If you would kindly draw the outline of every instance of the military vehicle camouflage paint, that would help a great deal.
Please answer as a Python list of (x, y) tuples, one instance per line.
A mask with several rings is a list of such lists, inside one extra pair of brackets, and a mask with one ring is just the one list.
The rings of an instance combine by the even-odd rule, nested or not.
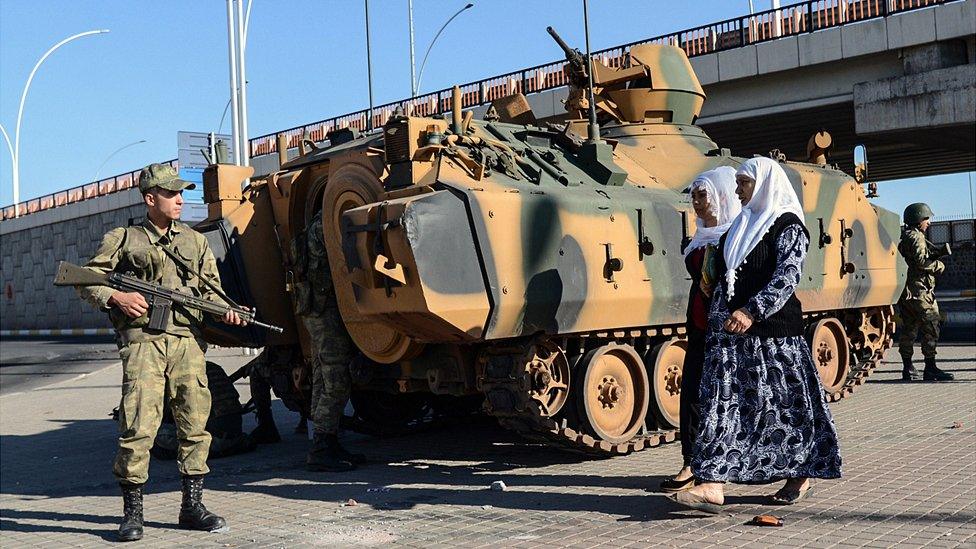
[[(672, 46), (643, 45), (631, 48), (629, 62), (619, 69), (592, 64), (595, 102), (603, 128), (600, 141), (586, 139), (586, 67), (577, 52), (568, 51), (567, 73), (572, 83), (567, 109), (575, 118), (546, 128), (513, 124), (499, 119), (493, 108), (483, 122), (462, 113), (457, 89), (451, 119), (394, 116), (378, 134), (361, 137), (349, 131), (331, 136), (332, 147), (310, 151), (285, 165), (267, 181), (279, 242), (286, 243), (314, 215), (323, 215), (330, 262), (344, 320), (365, 358), (354, 365), (353, 377), (361, 391), (390, 395), (382, 408), (398, 415), (424, 411), (416, 394), (485, 395), (485, 408), (507, 426), (556, 446), (595, 453), (626, 453), (674, 440), (685, 342), (683, 326), (689, 281), (681, 251), (694, 229), (694, 215), (685, 190), (699, 172), (722, 165), (737, 167), (743, 160), (718, 147), (694, 123), (705, 97), (684, 52)], [(860, 384), (892, 341), (892, 306), (902, 289), (905, 269), (896, 252), (899, 218), (869, 204), (861, 185), (834, 167), (780, 159), (803, 205), (812, 242), (798, 294), (810, 323), (810, 342), (829, 398), (836, 401)], [(283, 274), (274, 275), (289, 281), (289, 257), (283, 245)], [(267, 276), (276, 269), (269, 265), (247, 276)], [(822, 149), (811, 150), (811, 157), (822, 161)]]

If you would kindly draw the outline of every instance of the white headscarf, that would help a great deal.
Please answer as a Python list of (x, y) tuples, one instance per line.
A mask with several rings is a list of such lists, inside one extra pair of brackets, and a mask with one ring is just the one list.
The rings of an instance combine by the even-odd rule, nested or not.
[(727, 166), (722, 166), (717, 168), (703, 172), (697, 176), (690, 187), (690, 192), (700, 189), (704, 189), (708, 197), (710, 213), (716, 217), (717, 225), (713, 227), (706, 227), (700, 217), (696, 221), (697, 229), (692, 239), (683, 252), (686, 257), (694, 250), (710, 244), (716, 244), (729, 227), (732, 221), (741, 211), (741, 204), (735, 193), (735, 169)]
[(733, 297), (736, 278), (736, 269), (742, 265), (748, 255), (762, 239), (779, 216), (788, 213), (793, 213), (804, 223), (804, 213), (796, 194), (785, 172), (776, 161), (765, 157), (754, 157), (743, 163), (735, 175), (746, 175), (756, 181), (752, 197), (732, 223), (727, 234), (724, 250), (724, 257), (727, 269), (726, 278), (728, 284), (729, 298)]

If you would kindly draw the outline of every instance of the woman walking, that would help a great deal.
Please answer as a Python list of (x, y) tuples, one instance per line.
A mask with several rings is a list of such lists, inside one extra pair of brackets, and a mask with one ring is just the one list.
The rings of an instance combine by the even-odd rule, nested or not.
[(686, 316), (687, 320), (688, 345), (681, 377), (680, 408), (680, 430), (683, 467), (677, 475), (666, 479), (660, 484), (663, 492), (674, 492), (690, 489), (694, 484), (695, 478), (691, 470), (691, 459), (700, 419), (699, 398), (700, 384), (705, 355), (705, 338), (708, 314), (715, 280), (704, 275), (707, 259), (714, 253), (720, 239), (742, 208), (735, 194), (735, 168), (723, 166), (700, 173), (690, 186), (691, 201), (697, 218), (695, 235), (684, 250), (686, 267), (692, 279)]
[(693, 452), (692, 469), (701, 484), (672, 496), (679, 504), (717, 514), (724, 501), (724, 482), (769, 483), (785, 479), (785, 485), (771, 497), (775, 504), (793, 504), (810, 494), (810, 478), (840, 478), (841, 462), (835, 429), (808, 346), (803, 338), (804, 324), (800, 303), (795, 294), (809, 242), (801, 206), (783, 169), (772, 159), (756, 157), (745, 162), (736, 173), (736, 192), (744, 208), (720, 242), (719, 280), (713, 298), (706, 341), (706, 354), (701, 393), (701, 430)]

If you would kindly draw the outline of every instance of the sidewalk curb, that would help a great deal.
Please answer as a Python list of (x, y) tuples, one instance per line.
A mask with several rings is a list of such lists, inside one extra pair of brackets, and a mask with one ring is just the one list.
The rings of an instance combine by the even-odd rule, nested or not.
[(972, 289), (968, 290), (948, 291), (939, 291), (935, 292), (935, 296), (937, 299), (942, 298), (970, 297), (976, 297), (976, 289)]
[(0, 330), (0, 337), (46, 336), (107, 336), (114, 335), (114, 329), (108, 328), (101, 328), (97, 329), (43, 329), (21, 330)]

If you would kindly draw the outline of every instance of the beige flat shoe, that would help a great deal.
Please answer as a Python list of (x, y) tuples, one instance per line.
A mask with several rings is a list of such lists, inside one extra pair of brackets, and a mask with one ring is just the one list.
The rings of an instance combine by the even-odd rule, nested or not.
[(721, 514), (723, 506), (720, 504), (716, 504), (708, 501), (701, 496), (684, 491), (676, 493), (669, 497), (676, 503), (689, 508), (705, 512), (711, 514)]

